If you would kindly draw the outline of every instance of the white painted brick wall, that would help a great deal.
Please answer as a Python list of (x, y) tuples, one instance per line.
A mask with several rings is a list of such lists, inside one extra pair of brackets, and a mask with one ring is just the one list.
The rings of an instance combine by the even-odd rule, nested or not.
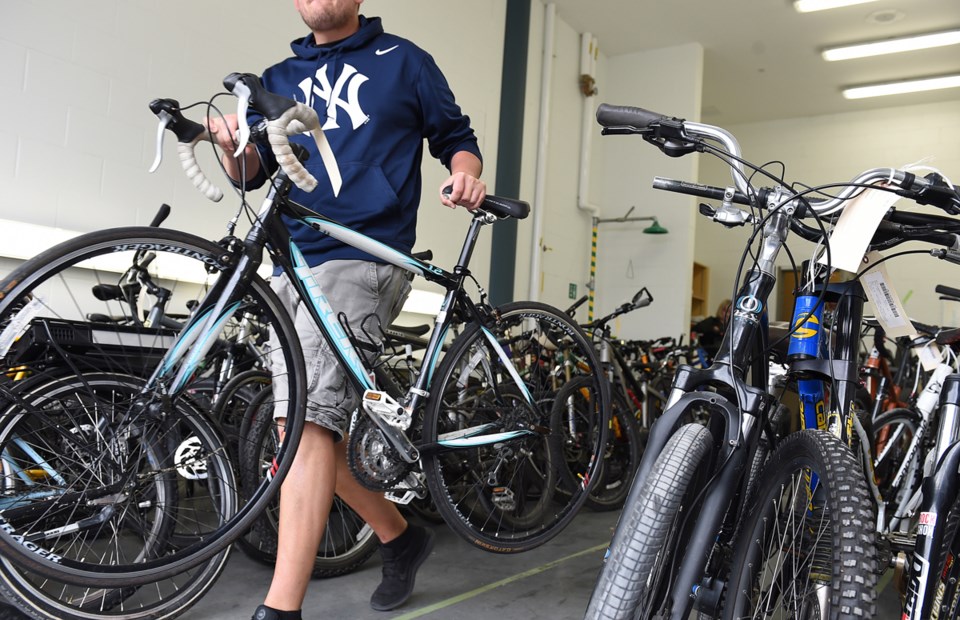
[[(162, 201), (174, 207), (167, 225), (218, 239), (238, 206), (235, 197), (216, 205), (202, 198), (180, 171), (173, 140), (167, 137), (164, 165), (154, 176), (145, 172), (153, 160), (156, 120), (146, 105), (156, 97), (173, 97), (187, 105), (223, 90), (221, 79), (231, 71), (257, 72), (291, 54), (289, 42), (307, 32), (291, 3), (267, 4), (259, 0), (28, 0), (0, 0), (0, 82), (6, 85), (0, 105), (4, 126), (0, 128), (0, 217), (84, 232), (111, 226), (149, 223)], [(438, 5), (434, 0), (366, 1), (363, 13), (382, 16), (387, 30), (412, 39), (437, 57), (465, 111), (473, 117), (485, 155), (487, 183), (493, 192), (499, 112), (499, 85), (505, 0), (459, 1)], [(447, 172), (428, 156), (424, 164), (424, 206), (421, 217), (419, 248), (433, 248), (441, 265), (453, 265), (469, 220), (465, 214), (441, 208), (435, 192)], [(490, 235), (484, 235), (474, 257), (474, 272), (487, 285)], [(466, 35), (458, 28), (436, 28), (436, 23), (457, 23), (469, 7), (472, 27)], [(236, 100), (226, 96), (217, 101), (225, 113), (234, 110)], [(218, 174), (211, 154), (200, 154), (212, 177)], [(187, 114), (197, 121), (205, 114), (199, 108)]]

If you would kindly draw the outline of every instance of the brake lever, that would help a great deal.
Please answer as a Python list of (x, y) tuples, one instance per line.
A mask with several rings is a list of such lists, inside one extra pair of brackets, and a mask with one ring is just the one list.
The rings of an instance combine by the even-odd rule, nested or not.
[(155, 159), (147, 172), (151, 173), (155, 172), (161, 164), (162, 158), (163, 143), (165, 131), (168, 125), (175, 119), (163, 109), (156, 115), (160, 118), (157, 130)]
[(252, 92), (242, 79), (238, 79), (234, 84), (231, 93), (236, 96), (238, 101), (237, 108), (238, 130), (238, 145), (233, 155), (234, 158), (239, 157), (246, 147), (249, 142), (250, 136), (250, 129), (247, 118)]

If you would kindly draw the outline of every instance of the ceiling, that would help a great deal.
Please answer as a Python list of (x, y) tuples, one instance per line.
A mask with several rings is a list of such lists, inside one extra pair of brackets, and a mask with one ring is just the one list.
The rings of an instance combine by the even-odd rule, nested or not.
[[(558, 17), (578, 31), (596, 35), (601, 53), (608, 57), (698, 41), (705, 48), (702, 122), (720, 125), (827, 114), (960, 99), (960, 88), (848, 101), (841, 96), (841, 87), (960, 72), (960, 45), (853, 60), (826, 62), (819, 55), (821, 48), (960, 27), (960, 0), (879, 0), (865, 4), (805, 14), (797, 13), (789, 0), (554, 0)], [(620, 104), (643, 106), (643, 102), (614, 102)]]

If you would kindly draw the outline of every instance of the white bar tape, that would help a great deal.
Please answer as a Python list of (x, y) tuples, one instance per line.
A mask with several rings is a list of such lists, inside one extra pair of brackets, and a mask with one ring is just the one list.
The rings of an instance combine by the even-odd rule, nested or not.
[(223, 192), (209, 181), (202, 172), (196, 160), (194, 151), (197, 143), (201, 141), (209, 140), (209, 134), (205, 132), (196, 137), (191, 143), (184, 143), (178, 142), (178, 153), (182, 167), (188, 177), (196, 188), (207, 198), (212, 201), (217, 202), (221, 200), (223, 196)]
[(320, 127), (319, 120), (314, 110), (300, 103), (289, 109), (277, 119), (267, 123), (268, 138), (278, 163), (288, 176), (297, 186), (305, 191), (311, 191), (317, 186), (317, 181), (303, 166), (293, 154), (287, 136), (309, 132), (313, 138), (332, 186), (334, 195), (338, 195), (342, 184), (341, 174), (333, 152)]

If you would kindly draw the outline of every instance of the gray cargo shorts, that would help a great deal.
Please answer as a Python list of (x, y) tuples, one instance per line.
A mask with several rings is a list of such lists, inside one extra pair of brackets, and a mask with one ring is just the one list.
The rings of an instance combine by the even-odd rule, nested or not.
[[(375, 315), (384, 329), (396, 319), (411, 289), (409, 273), (399, 267), (358, 260), (333, 260), (311, 269), (313, 274), (336, 315), (345, 314), (355, 336), (360, 340), (377, 344), (381, 336), (376, 319), (367, 317)], [(359, 398), (296, 292), (286, 274), (272, 280), (271, 286), (293, 319), (303, 351), (307, 376), (307, 403), (306, 420), (333, 431), (339, 440), (343, 438), (352, 412), (359, 406)], [(271, 354), (274, 391), (279, 395), (287, 390), (287, 371), (282, 355)], [(274, 419), (287, 417), (287, 403), (278, 397), (274, 410)], [(279, 345), (271, 336), (270, 351), (276, 351)], [(375, 355), (371, 352), (361, 351), (369, 359)]]

